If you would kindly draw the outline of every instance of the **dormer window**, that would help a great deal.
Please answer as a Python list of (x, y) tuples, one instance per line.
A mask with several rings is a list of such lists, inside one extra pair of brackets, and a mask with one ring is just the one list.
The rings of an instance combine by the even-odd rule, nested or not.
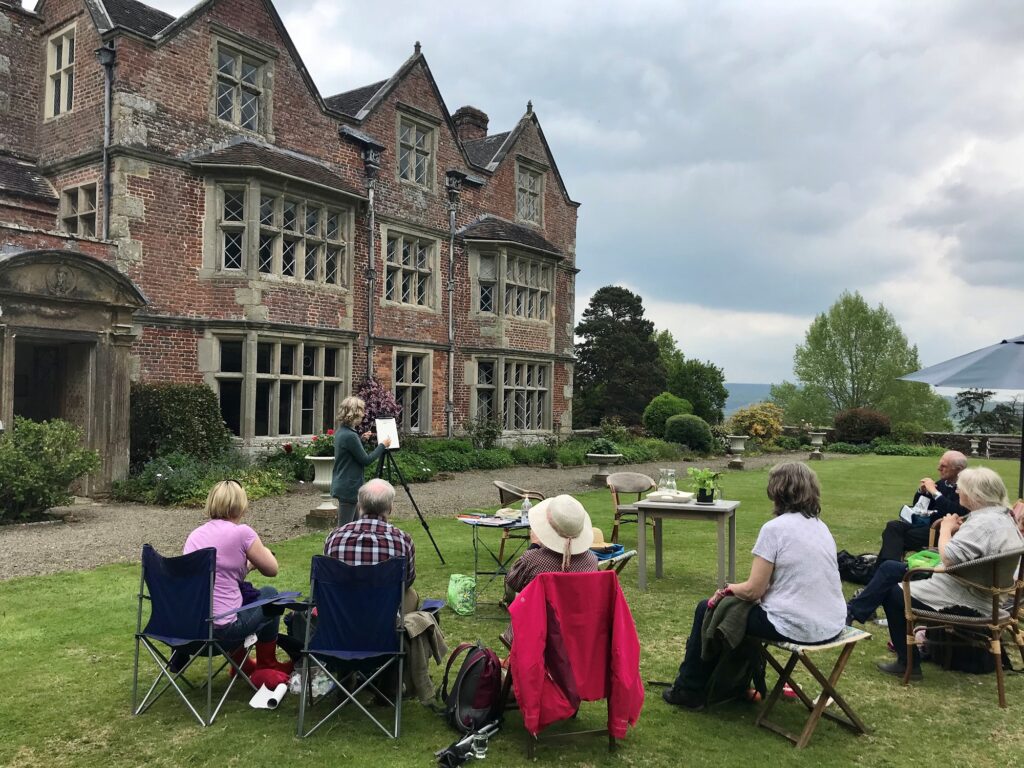
[(265, 104), (265, 79), (267, 62), (218, 42), (216, 52), (216, 78), (215, 113), (219, 119), (245, 129), (257, 132), (266, 131)]
[(55, 117), (72, 110), (74, 98), (75, 40), (75, 26), (71, 25), (49, 38), (47, 49), (47, 70), (45, 114), (47, 118)]
[(520, 162), (517, 166), (516, 180), (516, 201), (517, 219), (523, 222), (541, 226), (543, 217), (543, 173), (538, 169)]
[(410, 182), (422, 187), (428, 188), (432, 185), (434, 157), (434, 129), (403, 115), (399, 118), (398, 129), (398, 176), (400, 180)]

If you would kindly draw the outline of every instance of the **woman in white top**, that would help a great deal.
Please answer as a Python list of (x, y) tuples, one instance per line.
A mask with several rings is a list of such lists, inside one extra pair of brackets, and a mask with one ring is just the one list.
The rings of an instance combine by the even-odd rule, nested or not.
[(698, 604), (683, 660), (675, 684), (662, 695), (668, 703), (698, 709), (704, 706), (706, 687), (715, 666), (701, 659), (701, 630), (706, 612), (725, 596), (732, 595), (755, 604), (749, 610), (746, 628), (747, 635), (770, 640), (787, 640), (803, 643), (824, 642), (838, 635), (845, 627), (846, 607), (837, 565), (835, 542), (828, 528), (820, 518), (820, 487), (815, 473), (803, 463), (786, 463), (774, 467), (769, 474), (767, 494), (773, 503), (773, 518), (762, 526), (752, 552), (754, 556), (748, 580), (718, 590), (713, 597)]

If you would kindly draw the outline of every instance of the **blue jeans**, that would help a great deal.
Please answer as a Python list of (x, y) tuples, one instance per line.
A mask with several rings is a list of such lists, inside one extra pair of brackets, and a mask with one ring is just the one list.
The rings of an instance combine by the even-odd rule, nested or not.
[[(908, 568), (904, 561), (888, 560), (880, 563), (873, 577), (856, 598), (849, 601), (847, 607), (848, 613), (855, 619), (862, 622), (878, 608), (883, 608), (887, 621), (889, 637), (895, 649), (899, 662), (905, 664), (907, 660), (906, 629), (904, 595), (902, 580)], [(921, 660), (915, 647), (912, 659), (913, 666), (918, 666)], [(920, 600), (912, 599), (912, 606), (920, 608), (928, 608)]]
[[(234, 621), (229, 624), (214, 627), (214, 637), (222, 643), (226, 650), (232, 650), (243, 644), (246, 637), (255, 633), (258, 642), (276, 641), (279, 625), (280, 615), (266, 616), (263, 611), (263, 606), (247, 609), (243, 606), (239, 610)], [(265, 586), (260, 589), (260, 599), (271, 597), (277, 594), (277, 590), (271, 586)]]

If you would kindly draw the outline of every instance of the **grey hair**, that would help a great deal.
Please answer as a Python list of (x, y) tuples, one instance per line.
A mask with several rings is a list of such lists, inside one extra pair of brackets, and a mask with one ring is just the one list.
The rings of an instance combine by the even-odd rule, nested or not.
[(361, 486), (358, 492), (357, 505), (362, 517), (379, 518), (386, 518), (392, 510), (395, 496), (395, 488), (388, 482), (379, 478), (374, 478)]
[(964, 454), (958, 451), (947, 451), (944, 455), (944, 457), (948, 457), (952, 466), (956, 469), (958, 473), (963, 471), (968, 466), (968, 459)]
[(1008, 492), (1004, 483), (1000, 476), (992, 470), (984, 467), (978, 467), (963, 470), (958, 477), (957, 484), (958, 491), (968, 496), (983, 507), (999, 506), (1009, 508)]

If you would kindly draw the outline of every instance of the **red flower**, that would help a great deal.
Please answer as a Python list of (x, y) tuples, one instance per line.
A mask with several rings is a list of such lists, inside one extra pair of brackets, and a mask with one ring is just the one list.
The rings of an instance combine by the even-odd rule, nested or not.
[(291, 443), (287, 443), (282, 446), (285, 453), (291, 453), (293, 449), (293, 447)]
[(334, 430), (332, 429), (328, 429), (326, 433), (329, 436), (333, 436), (334, 434)]

